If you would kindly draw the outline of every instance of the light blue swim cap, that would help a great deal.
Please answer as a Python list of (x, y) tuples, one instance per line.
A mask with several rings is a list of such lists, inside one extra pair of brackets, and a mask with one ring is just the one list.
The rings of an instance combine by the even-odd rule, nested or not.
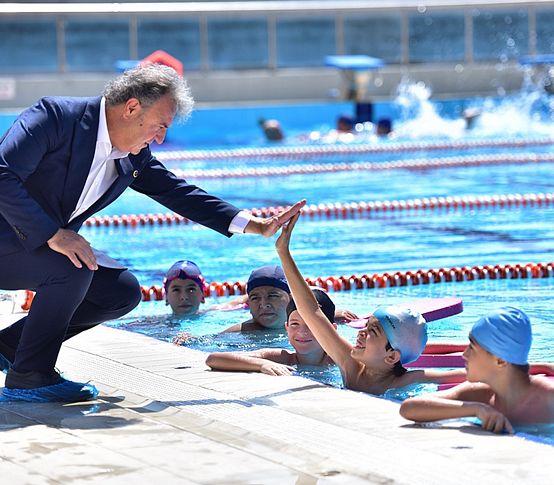
[(470, 332), (470, 336), (482, 347), (490, 353), (512, 364), (525, 365), (528, 363), (528, 356), (531, 345), (532, 339), (531, 323), (527, 315), (522, 311), (514, 307), (508, 306), (499, 309), (484, 316), (477, 321)]
[(400, 363), (405, 364), (415, 361), (420, 356), (424, 349), (427, 341), (427, 328), (426, 321), (419, 312), (400, 306), (379, 307), (373, 314), (379, 321), (385, 333), (392, 348), (400, 352)]

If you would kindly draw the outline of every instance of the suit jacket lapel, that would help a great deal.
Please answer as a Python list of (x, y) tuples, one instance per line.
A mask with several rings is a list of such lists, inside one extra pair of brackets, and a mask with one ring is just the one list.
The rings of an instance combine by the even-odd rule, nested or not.
[(70, 227), (80, 227), (86, 219), (108, 205), (121, 195), (131, 183), (134, 177), (135, 168), (129, 158), (128, 156), (120, 159), (115, 159), (116, 168), (119, 175), (105, 193), (88, 209), (71, 222)]
[(65, 184), (62, 206), (64, 220), (68, 221), (71, 214), (74, 210), (81, 194), (91, 167), (96, 147), (99, 119), (100, 102), (101, 98), (88, 98), (83, 115), (75, 128), (75, 134), (72, 142), (71, 157), (68, 168), (67, 178)]
[(126, 157), (115, 160), (116, 168), (118, 172), (120, 177), (125, 177), (132, 175), (135, 168), (127, 155)]

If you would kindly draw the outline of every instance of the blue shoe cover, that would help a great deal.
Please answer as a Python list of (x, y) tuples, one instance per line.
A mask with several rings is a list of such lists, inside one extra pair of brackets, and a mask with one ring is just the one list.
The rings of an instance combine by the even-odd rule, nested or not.
[(0, 371), (6, 373), (10, 368), (12, 364), (1, 352), (0, 354)]
[(65, 380), (58, 384), (31, 389), (22, 389), (2, 388), (0, 392), (0, 402), (77, 402), (95, 399), (98, 395), (98, 391), (94, 385), (86, 383), (81, 383)]

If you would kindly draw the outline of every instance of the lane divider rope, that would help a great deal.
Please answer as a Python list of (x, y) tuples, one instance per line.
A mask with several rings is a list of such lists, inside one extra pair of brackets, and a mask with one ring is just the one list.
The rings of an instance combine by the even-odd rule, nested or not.
[[(434, 197), (418, 199), (340, 203), (308, 205), (303, 208), (302, 215), (311, 219), (324, 218), (353, 219), (357, 217), (364, 217), (384, 213), (398, 213), (408, 211), (433, 210), (457, 210), (495, 208), (507, 209), (525, 207), (543, 208), (554, 205), (554, 193), (531, 193), (527, 194), (506, 194), (486, 196), (446, 197)], [(148, 226), (185, 225), (193, 222), (182, 216), (172, 213), (163, 213), (153, 214), (134, 214), (91, 217), (84, 222), (85, 227), (129, 227)], [(286, 206), (272, 206), (261, 208), (254, 208), (250, 210), (253, 215), (259, 217), (270, 217), (279, 213)]]
[(155, 157), (161, 161), (186, 160), (196, 160), (269, 157), (273, 158), (286, 157), (299, 157), (344, 154), (404, 152), (424, 150), (443, 150), (481, 148), (516, 147), (549, 145), (554, 143), (554, 138), (549, 137), (533, 138), (513, 138), (469, 140), (419, 141), (375, 143), (362, 143), (339, 145), (310, 145), (267, 147), (252, 147), (225, 149), (188, 150), (162, 151), (156, 152)]
[[(547, 263), (505, 264), (456, 267), (409, 271), (399, 271), (392, 273), (387, 272), (383, 273), (343, 276), (333, 276), (313, 278), (306, 278), (307, 283), (312, 286), (320, 287), (328, 291), (348, 291), (358, 289), (366, 289), (423, 285), (450, 282), (462, 282), (487, 279), (491, 280), (504, 279), (526, 279), (549, 278), (554, 277), (554, 262)], [(205, 288), (205, 297), (241, 295), (246, 294), (246, 282), (236, 281), (237, 282), (229, 281), (225, 282), (212, 282)], [(161, 300), (165, 299), (165, 292), (163, 286), (154, 285), (149, 287), (141, 286), (143, 301)]]
[(347, 171), (381, 171), (402, 169), (407, 170), (423, 170), (445, 168), (452, 168), (511, 164), (554, 163), (554, 154), (504, 154), (502, 155), (482, 155), (447, 157), (441, 158), (400, 160), (384, 162), (354, 162), (303, 164), (298, 164), (281, 167), (261, 167), (226, 169), (174, 169), (170, 170), (179, 178), (200, 178), (211, 179), (279, 176), (285, 176), (301, 174), (332, 173)]
[[(456, 267), (409, 271), (404, 271), (344, 276), (331, 276), (305, 279), (309, 285), (322, 288), (328, 291), (348, 291), (358, 289), (367, 289), (434, 284), (449, 282), (461, 282), (478, 280), (519, 279), (526, 279), (549, 278), (554, 277), (554, 262), (547, 263), (503, 264), (492, 265)], [(216, 296), (246, 295), (246, 282), (238, 281), (234, 282), (228, 281), (226, 282), (214, 282), (207, 284), (204, 293), (206, 297)], [(145, 286), (141, 285), (142, 301), (160, 301), (165, 299), (165, 292), (164, 287), (159, 285)], [(26, 290), (25, 301), (21, 306), (22, 310), (26, 311), (30, 309), (35, 293), (30, 290)]]

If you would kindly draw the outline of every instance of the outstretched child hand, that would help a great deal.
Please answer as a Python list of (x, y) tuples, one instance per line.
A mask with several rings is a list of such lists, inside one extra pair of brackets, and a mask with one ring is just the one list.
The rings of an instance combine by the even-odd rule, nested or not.
[(292, 217), (286, 224), (282, 226), (282, 230), (280, 235), (276, 241), (275, 246), (278, 254), (282, 254), (288, 252), (290, 243), (291, 235), (295, 225), (297, 221), (300, 216), (300, 212)]

